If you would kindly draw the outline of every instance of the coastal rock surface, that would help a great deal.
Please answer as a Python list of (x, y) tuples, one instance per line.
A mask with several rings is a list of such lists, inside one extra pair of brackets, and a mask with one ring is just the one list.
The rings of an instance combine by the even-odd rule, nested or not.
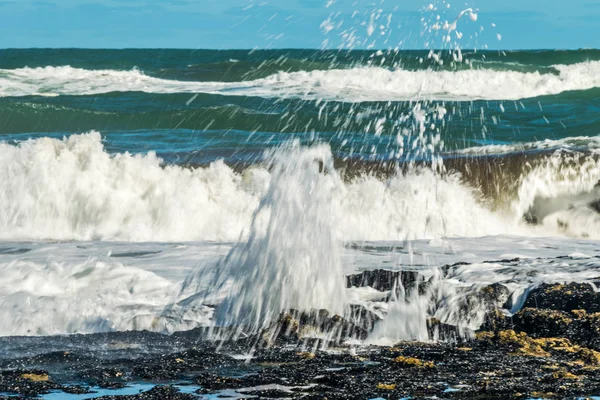
[[(428, 343), (400, 342), (391, 347), (356, 346), (355, 342), (365, 338), (379, 318), (365, 307), (355, 306), (348, 316), (332, 315), (325, 310), (302, 312), (294, 310), (284, 313), (261, 335), (217, 342), (208, 340), (208, 331), (200, 329), (168, 336), (142, 332), (66, 336), (54, 339), (51, 350), (44, 352), (39, 346), (40, 338), (0, 338), (2, 347), (37, 345), (38, 355), (22, 355), (0, 361), (0, 392), (27, 398), (53, 392), (71, 393), (85, 395), (101, 389), (115, 392), (100, 398), (142, 400), (164, 399), (187, 400), (212, 396), (253, 396), (257, 398), (346, 399), (359, 398), (464, 398), (497, 399), (558, 398), (600, 395), (600, 320), (594, 287), (585, 283), (541, 285), (531, 290), (523, 308), (511, 316), (507, 311), (508, 288), (498, 284), (482, 287), (464, 298), (465, 307), (476, 304), (487, 313), (480, 330), (461, 336), (457, 328), (433, 319), (428, 320), (428, 328), (446, 329), (448, 340)], [(416, 275), (372, 272), (347, 278), (350, 285), (371, 285), (381, 290), (393, 290), (395, 280), (401, 279), (407, 287), (418, 288), (427, 281)], [(147, 390), (137, 394), (119, 395), (117, 390), (141, 383), (152, 384)], [(248, 345), (253, 346), (253, 353), (248, 353)], [(173, 350), (165, 355), (165, 347)]]

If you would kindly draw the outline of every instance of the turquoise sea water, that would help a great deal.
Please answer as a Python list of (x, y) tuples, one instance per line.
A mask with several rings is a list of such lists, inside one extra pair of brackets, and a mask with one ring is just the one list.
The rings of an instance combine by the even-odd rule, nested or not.
[(438, 149), (443, 153), (465, 148), (495, 144), (508, 145), (578, 137), (577, 145), (584, 148), (599, 131), (600, 77), (600, 50), (567, 51), (462, 52), (463, 62), (453, 62), (451, 52), (440, 52), (440, 59), (422, 51), (393, 52), (286, 50), (261, 51), (151, 50), (40, 50), (0, 50), (0, 138), (11, 143), (42, 136), (57, 137), (94, 130), (100, 132), (108, 152), (144, 152), (154, 150), (169, 163), (205, 164), (219, 158), (236, 161), (260, 156), (265, 146), (276, 146), (292, 138), (299, 138), (305, 143), (320, 141), (329, 142), (336, 157), (387, 159), (401, 142), (407, 147), (414, 138), (400, 132), (411, 125), (410, 116), (417, 102), (432, 114), (435, 107), (444, 107), (445, 115), (433, 130), (438, 130), (444, 145)]

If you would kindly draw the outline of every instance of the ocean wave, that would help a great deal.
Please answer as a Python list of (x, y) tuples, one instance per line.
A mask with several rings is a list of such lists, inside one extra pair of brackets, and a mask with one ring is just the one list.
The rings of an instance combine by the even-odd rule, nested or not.
[(551, 155), (542, 159), (521, 176), (516, 198), (511, 205), (514, 215), (522, 215), (531, 222), (538, 224), (546, 228), (564, 232), (570, 236), (600, 238), (600, 160), (597, 154), (574, 153), (558, 150)]
[[(109, 154), (104, 150), (100, 134), (92, 132), (61, 139), (41, 138), (15, 144), (0, 143), (0, 173), (4, 178), (0, 183), (0, 239), (14, 240), (197, 241), (236, 241), (247, 238), (254, 215), (274, 181), (269, 161), (237, 170), (220, 161), (198, 168), (166, 164), (152, 152), (136, 155), (125, 153)], [(339, 238), (344, 241), (427, 239), (458, 236), (469, 237), (504, 234), (589, 237), (600, 238), (600, 189), (600, 157), (594, 152), (583, 152), (560, 149), (549, 153), (511, 154), (497, 158), (467, 157), (444, 160), (444, 171), (437, 172), (425, 166), (387, 170), (386, 175), (359, 169), (327, 174), (311, 192), (331, 191), (331, 212)], [(303, 182), (276, 182), (296, 187), (288, 193), (301, 190)]]
[[(253, 215), (269, 187), (272, 174), (263, 166), (251, 166), (239, 173), (219, 160), (204, 168), (187, 168), (175, 165), (166, 165), (153, 153), (133, 156), (127, 153), (111, 155), (104, 150), (100, 134), (94, 132), (62, 139), (40, 138), (15, 145), (0, 143), (0, 175), (6, 177), (0, 181), (0, 239), (19, 240), (55, 239), (62, 240), (190, 241), (197, 240), (236, 241), (247, 235)], [(334, 185), (333, 213), (341, 240), (397, 240), (451, 236), (478, 236), (519, 231), (481, 205), (476, 191), (464, 185), (458, 175), (441, 176), (424, 167), (383, 181), (371, 175), (361, 175), (349, 181), (332, 182), (333, 176), (323, 180), (322, 185), (314, 190), (330, 190), (329, 186)]]
[(569, 149), (589, 151), (600, 149), (600, 136), (591, 137), (585, 136), (578, 136), (555, 140), (549, 139), (531, 142), (517, 142), (508, 144), (493, 144), (477, 146), (456, 150), (457, 154), (474, 156), (497, 155), (516, 153), (521, 152), (544, 151), (558, 149)]
[(127, 71), (107, 70), (89, 70), (65, 66), (55, 67), (6, 69), (0, 70), (0, 96), (61, 95), (90, 95), (113, 92), (135, 91), (153, 93), (201, 93), (238, 96), (253, 96), (269, 98), (298, 98), (308, 100), (329, 100), (345, 102), (378, 101), (443, 100), (465, 101), (470, 100), (515, 100), (557, 94), (568, 91), (579, 91), (600, 87), (600, 61), (590, 61), (569, 65), (555, 65), (552, 72), (522, 72), (505, 70), (475, 69), (451, 71), (386, 69), (377, 67), (286, 72), (280, 72), (261, 79), (236, 82), (205, 82), (169, 80), (149, 76), (136, 69)]

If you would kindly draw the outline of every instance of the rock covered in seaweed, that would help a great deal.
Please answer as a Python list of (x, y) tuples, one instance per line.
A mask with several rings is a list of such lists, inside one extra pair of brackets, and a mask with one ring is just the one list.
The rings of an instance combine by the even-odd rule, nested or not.
[(596, 292), (592, 286), (588, 283), (568, 283), (566, 284), (543, 284), (530, 291), (524, 304), (523, 308), (531, 308), (546, 309), (569, 312), (576, 310), (584, 310), (589, 313), (593, 313), (600, 312), (600, 293)]
[(22, 370), (18, 369), (16, 370), (7, 370), (0, 372), (0, 393), (14, 393), (25, 396), (35, 396), (39, 394), (46, 394), (53, 390), (61, 389), (62, 386), (54, 382), (50, 377), (47, 371), (43, 370)]

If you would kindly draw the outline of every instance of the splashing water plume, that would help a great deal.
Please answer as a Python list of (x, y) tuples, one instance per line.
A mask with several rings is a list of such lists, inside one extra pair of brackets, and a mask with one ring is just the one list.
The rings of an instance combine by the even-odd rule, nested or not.
[(323, 145), (304, 150), (295, 142), (272, 154), (272, 181), (254, 216), (247, 242), (236, 245), (219, 267), (218, 279), (222, 285), (231, 284), (227, 298), (217, 309), (217, 324), (242, 326), (246, 333), (255, 333), (267, 327), (282, 312), (292, 309), (303, 311), (325, 309), (334, 313), (342, 314), (345, 301), (345, 288), (340, 259), (340, 243), (335, 231), (332, 206), (333, 192), (340, 189), (341, 181), (334, 168), (329, 148)]

